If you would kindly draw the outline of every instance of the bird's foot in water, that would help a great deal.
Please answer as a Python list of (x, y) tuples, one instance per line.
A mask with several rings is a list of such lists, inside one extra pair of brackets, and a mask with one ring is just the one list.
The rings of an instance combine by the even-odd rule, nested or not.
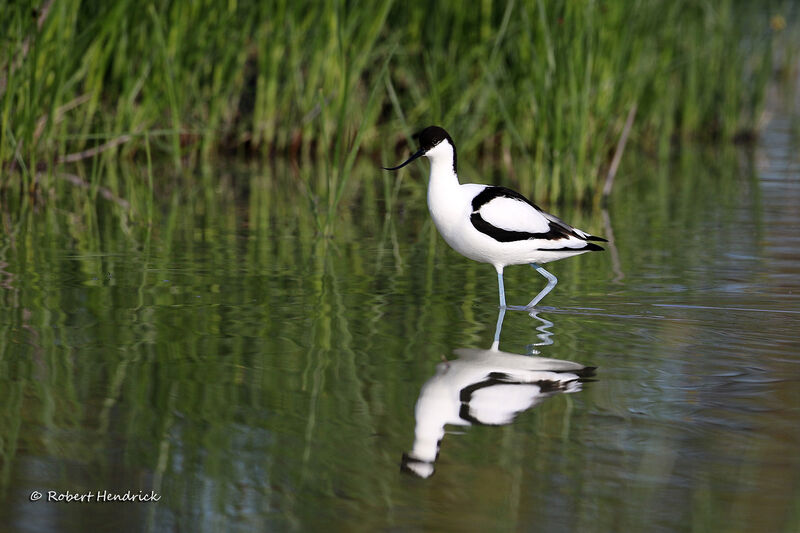
[(511, 311), (537, 312), (544, 311), (549, 311), (556, 310), (556, 308), (551, 306), (542, 306), (538, 305), (532, 306), (513, 305), (509, 305), (504, 308)]

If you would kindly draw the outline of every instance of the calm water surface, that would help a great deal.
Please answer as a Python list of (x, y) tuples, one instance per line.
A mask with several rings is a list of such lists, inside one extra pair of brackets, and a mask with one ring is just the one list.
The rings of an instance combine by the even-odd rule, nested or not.
[[(608, 211), (556, 210), (584, 230), (613, 238), (607, 251), (551, 264), (560, 281), (537, 315), (508, 311), (500, 335), (501, 362), (490, 351), (498, 316), (494, 269), (471, 263), (448, 249), (429, 222), (424, 203), (409, 200), (388, 219), (365, 197), (345, 209), (334, 239), (316, 240), (314, 222), (301, 214), (308, 204), (302, 195), (269, 185), (264, 169), (237, 175), (232, 194), (177, 193), (149, 216), (123, 221), (103, 202), (95, 213), (72, 215), (62, 209), (29, 210), (15, 220), (5, 215), (0, 260), (0, 531), (251, 531), (255, 530), (676, 531), (800, 531), (800, 165), (787, 122), (775, 119), (754, 152), (703, 153), (687, 148), (669, 165), (631, 154)], [(546, 387), (542, 375), (562, 363), (534, 364), (534, 355), (597, 367), (593, 380)], [(545, 283), (531, 268), (509, 267), (505, 284), (510, 303), (526, 303)], [(48, 493), (157, 493), (159, 502), (51, 502)], [(424, 478), (401, 470), (402, 456), (442, 438), (438, 459), (423, 466)], [(502, 383), (517, 371), (539, 385)], [(491, 374), (500, 388), (472, 386), (485, 381)]]

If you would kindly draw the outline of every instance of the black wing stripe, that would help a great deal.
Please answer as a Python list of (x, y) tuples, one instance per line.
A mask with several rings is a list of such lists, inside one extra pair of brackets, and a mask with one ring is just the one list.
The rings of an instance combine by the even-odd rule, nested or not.
[[(524, 385), (529, 386), (534, 385), (540, 388), (539, 394), (544, 395), (551, 395), (558, 392), (565, 391), (569, 383), (581, 380), (577, 379), (560, 381), (554, 380), (540, 380), (529, 382), (514, 379), (504, 373), (491, 373), (487, 378), (482, 381), (476, 382), (461, 389), (459, 393), (459, 397), (461, 404), (459, 411), (460, 418), (475, 425), (490, 426), (495, 426), (500, 424), (486, 422), (479, 419), (472, 413), (470, 403), (475, 392), (482, 389), (498, 385)], [(512, 413), (512, 419), (515, 418), (518, 413)], [(498, 374), (501, 377), (494, 377)]]
[(542, 210), (521, 194), (513, 190), (504, 187), (496, 186), (488, 186), (486, 188), (473, 198), (472, 203), (473, 212), (477, 211), (484, 205), (497, 198), (509, 198), (525, 202), (534, 208), (538, 211)]
[(573, 235), (564, 231), (562, 228), (552, 223), (549, 223), (549, 231), (541, 233), (536, 233), (508, 230), (497, 227), (484, 220), (479, 213), (472, 213), (470, 217), (471, 222), (476, 229), (481, 232), (500, 242), (510, 242), (534, 239), (553, 240), (557, 240), (571, 237)]
[(539, 248), (538, 251), (549, 252), (574, 251), (574, 252), (593, 251), (602, 251), (605, 249), (595, 244), (588, 242), (579, 248), (564, 247), (560, 248), (549, 249), (545, 248), (546, 249)]

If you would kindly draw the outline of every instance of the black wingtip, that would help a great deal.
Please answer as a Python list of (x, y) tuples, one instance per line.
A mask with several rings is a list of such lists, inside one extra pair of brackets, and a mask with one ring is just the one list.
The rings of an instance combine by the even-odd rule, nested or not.
[(581, 378), (581, 380), (595, 376), (596, 374), (597, 367), (593, 366), (588, 366), (581, 369), (573, 372)]
[(591, 251), (602, 251), (605, 249), (604, 248), (598, 245), (588, 242), (586, 244), (582, 250)]
[(608, 242), (608, 240), (602, 237), (591, 235), (590, 235), (585, 238), (588, 242), (589, 241)]

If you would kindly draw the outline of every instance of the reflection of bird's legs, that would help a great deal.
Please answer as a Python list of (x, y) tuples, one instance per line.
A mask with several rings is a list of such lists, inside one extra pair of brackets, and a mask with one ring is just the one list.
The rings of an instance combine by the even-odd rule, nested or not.
[(538, 311), (531, 311), (530, 316), (540, 321), (542, 324), (535, 329), (540, 332), (537, 336), (541, 342), (529, 344), (527, 348), (529, 355), (534, 355), (540, 353), (535, 347), (540, 346), (552, 345), (555, 342), (550, 337), (554, 334), (548, 329), (554, 325), (551, 321), (539, 316)]
[(547, 284), (540, 292), (525, 308), (532, 308), (537, 304), (554, 288), (557, 283), (557, 278), (535, 262), (530, 265), (548, 280)]
[(500, 308), (498, 317), (494, 339), (491, 350), (496, 351), (499, 349), (499, 344), (501, 331), (504, 318), (506, 312), (506, 308), (504, 306)]

